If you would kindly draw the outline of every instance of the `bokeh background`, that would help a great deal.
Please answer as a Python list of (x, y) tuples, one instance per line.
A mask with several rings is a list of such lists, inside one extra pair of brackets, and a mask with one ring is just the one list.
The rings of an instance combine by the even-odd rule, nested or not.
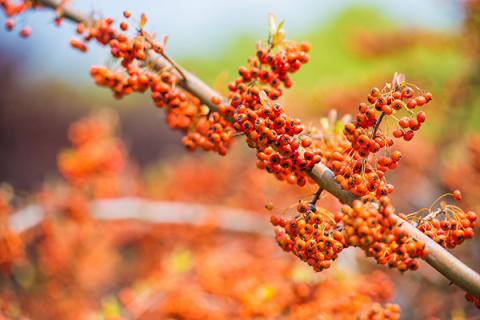
[[(166, 49), (178, 62), (220, 92), (225, 93), (228, 82), (235, 78), (237, 69), (255, 51), (255, 42), (266, 37), (268, 12), (284, 20), (288, 38), (312, 43), (310, 61), (294, 78), (294, 87), (282, 98), (289, 113), (303, 118), (307, 124), (315, 124), (334, 107), (340, 115), (356, 112), (358, 103), (363, 101), (372, 86), (382, 86), (396, 72), (403, 72), (409, 80), (433, 93), (434, 100), (428, 107), (428, 123), (411, 144), (400, 146), (404, 155), (400, 168), (389, 176), (395, 185), (394, 202), (400, 211), (409, 212), (429, 205), (437, 196), (456, 188), (462, 189), (466, 209), (480, 209), (480, 164), (480, 9), (478, 1), (412, 0), (399, 2), (381, 1), (238, 1), (131, 1), (106, 0), (102, 1), (71, 1), (73, 6), (86, 12), (103, 13), (120, 19), (123, 9), (129, 9), (136, 17), (142, 12), (149, 14), (148, 28), (170, 38)], [(254, 167), (254, 154), (238, 142), (226, 159), (200, 152), (193, 155), (182, 148), (180, 135), (167, 127), (162, 114), (153, 105), (148, 96), (132, 95), (120, 101), (114, 99), (108, 91), (95, 86), (88, 73), (89, 66), (106, 64), (109, 58), (104, 48), (93, 46), (86, 55), (72, 50), (68, 42), (74, 33), (74, 26), (66, 21), (61, 28), (52, 24), (52, 11), (40, 10), (23, 16), (21, 22), (32, 26), (33, 32), (30, 38), (22, 39), (14, 32), (0, 30), (0, 181), (12, 186), (21, 203), (25, 204), (46, 185), (62, 179), (57, 168), (57, 152), (69, 146), (67, 131), (71, 123), (97, 110), (112, 109), (118, 116), (118, 126), (128, 154), (142, 183), (143, 194), (156, 199), (203, 203), (255, 210), (268, 220), (264, 204), (271, 201), (281, 210), (296, 202), (299, 196), (307, 196), (311, 190), (290, 190), (283, 196), (284, 189), (275, 184), (274, 178), (267, 177), (256, 185), (257, 189), (251, 190), (238, 171)], [(442, 279), (425, 264), (418, 273), (400, 276), (397, 272), (386, 271), (395, 288), (393, 301), (402, 304), (403, 319), (478, 319), (478, 312), (464, 302), (462, 293)], [(480, 271), (480, 242), (475, 240), (454, 251), (471, 266)], [(363, 274), (379, 268), (362, 257), (353, 255), (355, 273)], [(191, 244), (187, 241), (183, 249), (173, 249), (175, 259), (185, 259), (185, 252)], [(225, 179), (210, 178), (221, 170)], [(192, 183), (212, 186), (192, 189)], [(251, 197), (246, 190), (259, 194)]]

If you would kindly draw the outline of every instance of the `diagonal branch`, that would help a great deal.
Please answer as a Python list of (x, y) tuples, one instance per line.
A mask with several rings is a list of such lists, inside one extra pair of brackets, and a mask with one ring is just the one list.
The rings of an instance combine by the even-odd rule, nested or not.
[[(470, 268), (412, 225), (395, 215), (393, 216), (399, 223), (402, 228), (418, 241), (424, 242), (429, 251), (428, 255), (424, 260), (453, 283), (480, 299), (480, 275)], [(334, 173), (323, 164), (319, 163), (308, 174), (320, 187), (333, 195), (343, 203), (351, 205), (357, 197), (350, 192), (342, 189), (340, 185), (336, 182)], [(183, 80), (178, 84), (184, 89), (200, 99), (200, 101), (212, 110), (217, 110), (217, 106), (212, 103), (210, 99), (214, 96), (222, 96), (215, 91), (191, 73), (178, 66), (184, 75)], [(63, 10), (63, 17), (74, 22), (92, 23), (91, 18), (80, 12), (66, 6)], [(37, 0), (37, 2), (47, 7), (54, 9), (60, 6), (60, 2), (53, 0)], [(168, 65), (168, 61), (159, 59), (155, 61), (159, 68)], [(182, 75), (174, 68), (171, 72), (176, 72), (178, 77), (182, 79)]]

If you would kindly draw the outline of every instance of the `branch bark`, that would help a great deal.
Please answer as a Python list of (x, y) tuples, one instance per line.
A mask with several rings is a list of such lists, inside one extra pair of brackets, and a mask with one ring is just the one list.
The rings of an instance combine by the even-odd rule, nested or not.
[[(256, 235), (270, 237), (273, 233), (268, 222), (257, 213), (247, 210), (218, 206), (204, 205), (184, 202), (154, 201), (141, 198), (130, 197), (105, 200), (95, 200), (90, 203), (90, 214), (94, 219), (107, 221), (120, 220), (136, 220), (162, 224), (196, 226), (211, 226), (223, 231)], [(46, 214), (43, 208), (39, 205), (30, 205), (14, 213), (9, 219), (9, 227), (18, 234), (34, 227), (45, 218)]]
[[(402, 226), (413, 238), (424, 243), (430, 252), (424, 260), (453, 283), (478, 298), (480, 298), (480, 275), (464, 264), (445, 249), (410, 224), (396, 216), (394, 216)], [(318, 185), (336, 197), (343, 203), (351, 205), (356, 198), (353, 194), (342, 189), (335, 179), (334, 173), (322, 164), (317, 164), (308, 174)], [(209, 100), (214, 96), (222, 96), (215, 91), (195, 76), (182, 68), (185, 77), (179, 84), (182, 88), (199, 98), (204, 104), (213, 110), (217, 110), (217, 107)], [(88, 16), (71, 8), (67, 7), (62, 11), (65, 18), (78, 23), (80, 22), (91, 23), (92, 19)], [(47, 7), (55, 9), (60, 5), (60, 1), (50, 0), (37, 0), (37, 2)], [(160, 68), (169, 63), (160, 59), (158, 62)], [(176, 72), (181, 79), (182, 75), (172, 68), (172, 72)]]

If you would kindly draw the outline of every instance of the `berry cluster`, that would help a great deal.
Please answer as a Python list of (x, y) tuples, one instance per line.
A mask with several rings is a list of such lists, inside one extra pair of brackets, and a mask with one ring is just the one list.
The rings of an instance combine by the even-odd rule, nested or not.
[[(70, 44), (81, 51), (87, 51), (86, 42), (93, 40), (110, 47), (112, 57), (121, 61), (117, 69), (112, 70), (106, 67), (92, 67), (90, 72), (97, 85), (110, 88), (116, 98), (121, 98), (134, 92), (151, 92), (151, 97), (156, 106), (165, 110), (167, 123), (171, 127), (186, 132), (182, 142), (190, 151), (199, 147), (205, 150), (213, 150), (224, 156), (231, 141), (232, 126), (216, 112), (210, 112), (204, 108), (198, 99), (180, 88), (178, 84), (182, 79), (183, 73), (176, 66), (164, 53), (165, 39), (162, 43), (156, 42), (153, 36), (143, 29), (148, 19), (142, 14), (140, 21), (140, 25), (134, 36), (130, 37), (125, 33), (129, 28), (129, 24), (125, 21), (120, 22), (120, 31), (114, 25), (114, 19), (108, 18), (99, 20), (93, 25), (88, 28), (82, 23), (77, 26), (77, 33), (83, 36), (83, 40), (73, 39)], [(158, 70), (154, 65), (160, 55), (169, 61), (174, 71), (167, 69)], [(132, 15), (126, 10), (123, 17), (128, 18)]]
[(318, 208), (312, 203), (299, 203), (296, 218), (286, 219), (276, 215), (271, 216), (271, 222), (276, 228), (275, 232), (277, 242), (284, 251), (293, 253), (313, 267), (317, 272), (329, 267), (343, 249), (350, 246), (359, 247), (365, 251), (366, 255), (375, 258), (379, 264), (387, 265), (392, 268), (396, 268), (402, 271), (418, 269), (420, 263), (415, 259), (427, 256), (428, 252), (423, 243), (415, 242), (406, 231), (400, 228), (392, 216), (394, 210), (388, 197), (383, 197), (378, 200), (367, 198), (355, 201), (352, 207), (345, 205), (339, 213), (333, 215), (324, 209)]
[[(82, 52), (87, 51), (87, 43), (94, 40), (100, 44), (109, 46), (112, 57), (119, 60), (119, 65), (112, 69), (105, 67), (91, 67), (91, 74), (97, 85), (110, 88), (117, 99), (132, 93), (151, 91), (152, 99), (157, 107), (164, 107), (168, 125), (186, 132), (182, 142), (190, 151), (199, 148), (215, 151), (222, 155), (226, 154), (233, 135), (246, 134), (248, 145), (258, 150), (258, 159), (257, 166), (274, 174), (280, 179), (303, 186), (307, 181), (305, 172), (321, 160), (321, 157), (313, 152), (302, 150), (311, 145), (311, 141), (307, 136), (297, 137), (304, 130), (300, 120), (287, 116), (279, 104), (272, 105), (269, 101), (278, 99), (282, 94), (281, 85), (289, 89), (293, 84), (288, 74), (296, 72), (308, 59), (309, 44), (283, 41), (284, 31), (279, 24), (271, 28), (267, 48), (258, 43), (256, 55), (248, 60), (248, 66), (239, 68), (240, 77), (228, 86), (231, 92), (228, 104), (223, 103), (219, 97), (211, 97), (212, 103), (218, 106), (218, 111), (205, 109), (198, 99), (179, 87), (178, 83), (183, 80), (183, 73), (164, 52), (166, 39), (159, 43), (144, 29), (147, 19), (143, 13), (133, 36), (128, 36), (129, 25), (128, 21), (121, 21), (118, 29), (112, 18), (104, 18), (88, 23), (77, 24), (77, 32), (82, 38), (69, 41), (72, 47)], [(157, 69), (158, 58), (168, 62), (170, 68)], [(131, 12), (125, 11), (123, 16), (128, 20), (131, 16)]]
[[(72, 47), (81, 51), (84, 52), (88, 50), (86, 43), (94, 40), (103, 45), (107, 45), (114, 39), (119, 36), (117, 31), (113, 24), (114, 20), (111, 18), (97, 19), (93, 24), (87, 27), (85, 23), (79, 23), (76, 28), (76, 31), (79, 36), (82, 36), (82, 39), (71, 39), (70, 43)], [(112, 47), (112, 56), (114, 51)]]
[[(224, 156), (234, 135), (245, 135), (249, 147), (257, 150), (257, 167), (274, 174), (278, 179), (302, 186), (306, 184), (308, 171), (322, 161), (335, 172), (337, 182), (345, 189), (362, 198), (335, 215), (316, 207), (315, 202), (298, 204), (296, 217), (288, 220), (274, 215), (271, 220), (276, 229), (276, 241), (286, 251), (290, 251), (319, 271), (328, 268), (344, 248), (351, 246), (359, 247), (382, 264), (404, 271), (418, 269), (418, 258), (424, 257), (429, 253), (423, 244), (411, 239), (408, 233), (400, 228), (393, 216), (394, 210), (387, 195), (393, 192), (393, 186), (386, 182), (385, 172), (396, 168), (402, 155), (399, 151), (390, 150), (396, 137), (409, 142), (427, 119), (424, 111), (414, 111), (431, 101), (433, 95), (405, 82), (403, 76), (397, 75), (381, 89), (373, 88), (367, 98), (368, 103), (361, 103), (354, 121), (346, 123), (336, 144), (325, 141), (313, 141), (299, 120), (288, 116), (282, 106), (275, 102), (283, 93), (281, 87), (289, 88), (293, 85), (289, 75), (308, 62), (309, 44), (284, 41), (280, 23), (271, 31), (267, 47), (258, 43), (256, 55), (250, 58), (246, 67), (239, 68), (239, 78), (229, 85), (228, 104), (215, 95), (210, 101), (218, 107), (207, 111), (198, 99), (180, 88), (179, 84), (186, 80), (183, 72), (164, 52), (165, 40), (159, 44), (144, 28), (147, 20), (143, 14), (133, 36), (126, 35), (130, 24), (123, 20), (117, 29), (112, 18), (100, 19), (87, 25), (79, 23), (76, 31), (83, 39), (72, 39), (70, 45), (82, 52), (88, 51), (86, 43), (93, 40), (110, 48), (111, 55), (118, 65), (111, 68), (93, 67), (90, 73), (98, 85), (110, 88), (118, 99), (134, 92), (150, 92), (156, 106), (165, 110), (168, 125), (186, 132), (182, 142), (190, 151), (199, 148), (215, 151)], [(59, 165), (65, 176), (75, 185), (89, 184), (101, 172), (116, 172), (123, 164), (121, 145), (102, 139), (98, 139), (95, 125), (88, 124), (86, 128), (72, 129), (72, 140), (76, 148), (60, 155)], [(453, 247), (473, 236), (473, 224), (477, 215), (472, 212), (465, 213), (455, 206), (441, 205), (440, 209), (421, 218), (417, 225), (420, 230), (445, 247)], [(0, 0), (0, 4), (9, 18), (35, 6), (35, 1), (24, 1), (17, 5), (7, 0)], [(398, 317), (397, 307), (393, 306), (374, 307), (365, 319)], [(381, 127), (383, 119), (395, 121), (395, 128), (391, 133)], [(14, 29), (13, 20), (8, 19), (6, 29)], [(20, 33), (27, 37), (31, 31), (27, 26)], [(108, 158), (100, 154), (97, 149), (107, 149)], [(129, 19), (131, 14), (124, 11), (124, 18)], [(61, 13), (55, 21), (61, 23)], [(407, 221), (409, 216), (401, 215)], [(460, 193), (454, 193), (456, 199)]]
[(309, 264), (316, 271), (321, 271), (330, 267), (331, 263), (346, 246), (346, 242), (343, 233), (337, 229), (336, 224), (331, 214), (321, 208), (317, 208), (314, 204), (310, 203), (300, 202), (297, 207), (297, 214), (295, 218), (290, 219), (286, 219), (276, 215), (272, 215), (271, 220), (272, 225), (276, 227), (275, 233), (277, 242), (282, 249), (287, 252), (292, 252), (298, 257)]
[(116, 140), (112, 137), (113, 131), (113, 124), (106, 118), (96, 117), (98, 118), (88, 118), (78, 122), (71, 126), (69, 136), (74, 148), (62, 152), (59, 156), (59, 168), (63, 175), (74, 184), (82, 184), (82, 182), (89, 179), (93, 176), (104, 173), (110, 174), (121, 171), (125, 164), (125, 153), (124, 148), (120, 141)]
[(418, 269), (419, 264), (416, 258), (422, 258), (429, 254), (423, 243), (414, 241), (405, 230), (401, 229), (396, 221), (392, 216), (395, 211), (388, 197), (382, 197), (378, 200), (374, 200), (366, 198), (355, 201), (352, 207), (345, 205), (340, 213), (336, 216), (336, 220), (344, 226), (347, 241), (348, 245), (359, 247), (365, 251), (366, 255), (375, 258), (378, 263), (384, 265), (388, 264), (389, 267), (398, 269), (402, 271)]
[(12, 212), (11, 201), (13, 197), (13, 193), (11, 189), (4, 186), (0, 186), (0, 260), (0, 275), (9, 275), (11, 272), (13, 267), (25, 258), (24, 243), (20, 235), (12, 230), (9, 225), (9, 219)]
[(374, 303), (371, 307), (367, 314), (360, 316), (359, 319), (366, 320), (376, 320), (380, 319), (387, 320), (400, 320), (400, 305), (388, 303), (384, 306), (378, 303)]
[[(14, 31), (15, 27), (14, 17), (32, 8), (34, 2), (30, 1), (26, 1), (16, 2), (9, 0), (0, 0), (0, 7), (4, 12), (7, 17), (5, 24), (5, 29), (8, 31)], [(19, 35), (24, 38), (29, 37), (32, 31), (31, 26), (24, 26), (19, 30)]]
[[(415, 131), (419, 129), (426, 118), (425, 113), (421, 110), (415, 115), (412, 110), (418, 106), (422, 106), (431, 100), (431, 93), (418, 93), (407, 85), (401, 75), (396, 75), (391, 83), (387, 83), (383, 89), (373, 88), (368, 96), (368, 103), (362, 102), (359, 106), (359, 112), (353, 122), (346, 123), (343, 130), (346, 141), (329, 150), (325, 150), (321, 153), (323, 161), (336, 175), (336, 180), (344, 189), (349, 190), (357, 196), (362, 196), (372, 193), (377, 197), (385, 196), (393, 192), (394, 187), (386, 182), (384, 175), (389, 170), (395, 169), (402, 156), (400, 152), (390, 150), (394, 143), (393, 138), (379, 126), (385, 118), (391, 118), (398, 122), (400, 128), (393, 130), (393, 137), (402, 137), (407, 141), (412, 139)], [(395, 115), (400, 112), (406, 112), (406, 116), (399, 120)], [(385, 151), (385, 155), (379, 156), (379, 151)]]
[[(456, 205), (447, 204), (441, 200), (439, 208), (434, 209), (433, 206), (441, 199), (447, 196), (452, 196), (455, 201), (460, 201), (462, 197), (459, 190), (455, 190), (452, 194), (446, 194), (440, 197), (431, 205), (429, 209), (424, 208), (408, 215), (399, 215), (404, 219), (416, 224), (417, 228), (443, 247), (453, 248), (461, 244), (466, 240), (472, 238), (474, 234), (474, 225), (478, 215), (472, 211), (465, 212)], [(423, 216), (419, 214), (426, 212)]]
[(305, 130), (300, 120), (288, 116), (281, 105), (270, 101), (278, 99), (282, 95), (281, 84), (287, 89), (292, 85), (289, 74), (297, 71), (303, 63), (308, 62), (308, 52), (310, 48), (307, 43), (282, 42), (278, 44), (278, 50), (274, 53), (274, 47), (271, 42), (268, 47), (264, 49), (259, 43), (255, 57), (249, 58), (247, 67), (239, 67), (240, 77), (230, 84), (229, 105), (223, 105), (218, 98), (213, 102), (218, 102), (220, 114), (227, 118), (233, 118), (234, 122), (233, 126), (236, 131), (245, 135), (248, 146), (257, 150), (257, 167), (266, 170), (275, 175), (278, 179), (302, 186), (307, 182), (305, 172), (321, 160), (320, 156), (302, 149), (310, 146), (311, 140), (307, 137), (298, 135)]
[[(109, 197), (125, 195), (126, 189), (134, 189), (139, 186), (130, 182), (136, 176), (129, 159), (123, 141), (116, 137), (116, 117), (107, 111), (75, 122), (70, 128), (68, 137), (73, 147), (63, 150), (58, 154), (58, 167), (60, 172), (72, 188), (70, 196), (74, 199), (79, 199), (75, 193), (79, 190), (87, 190), (92, 197)], [(72, 207), (72, 211), (83, 211), (81, 201), (74, 200), (69, 203), (80, 204)]]

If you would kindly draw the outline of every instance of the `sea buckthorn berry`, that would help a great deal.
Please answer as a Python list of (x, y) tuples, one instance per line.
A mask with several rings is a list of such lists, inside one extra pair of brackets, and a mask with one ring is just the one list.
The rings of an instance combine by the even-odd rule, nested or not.
[(77, 49), (82, 52), (86, 52), (87, 51), (87, 47), (83, 41), (75, 39), (71, 39), (70, 41), (70, 45), (74, 48)]
[(402, 97), (405, 98), (412, 98), (414, 94), (414, 90), (413, 89), (409, 87), (405, 87), (402, 91)]
[(460, 191), (461, 190), (454, 190), (453, 193), (453, 197), (456, 201), (460, 201), (462, 199), (462, 195)]
[(13, 19), (9, 18), (10, 19), (7, 19), (5, 23), (5, 27), (7, 31), (11, 31), (13, 30), (15, 25)]
[(372, 97), (376, 97), (380, 96), (380, 92), (381, 93), (379, 88), (375, 87), (373, 87), (370, 92), (370, 94)]
[(369, 109), (368, 104), (367, 104), (363, 102), (359, 104), (359, 111), (362, 113), (364, 113), (368, 111)]
[(120, 29), (123, 31), (127, 31), (128, 29), (128, 23), (124, 21), (120, 23)]
[(211, 102), (216, 105), (220, 105), (221, 101), (221, 98), (218, 96), (212, 96), (211, 98)]
[(410, 130), (411, 131), (407, 131), (404, 135), (403, 137), (405, 141), (409, 141), (413, 139), (414, 136), (414, 132)]
[(421, 123), (425, 122), (426, 118), (426, 113), (422, 111), (421, 111), (419, 112), (418, 112), (416, 117), (418, 122)]
[(392, 104), (391, 103), (393, 109), (399, 111), (397, 110), (401, 110), (405, 105), (405, 104), (402, 100), (398, 99), (397, 99), (393, 101)]
[(392, 151), (391, 158), (392, 160), (396, 162), (400, 160), (402, 156), (402, 155), (400, 151), (394, 151), (393, 153)]
[(427, 92), (423, 94), (423, 96), (426, 102), (428, 102), (432, 100), (432, 94), (429, 92)]
[(400, 119), (398, 123), (399, 123), (400, 127), (404, 128), (408, 128), (410, 124), (409, 121), (411, 120), (407, 117), (403, 117), (405, 118)]
[(26, 38), (30, 36), (32, 32), (32, 29), (28, 26), (23, 27), (20, 31), (20, 36), (24, 38)]
[(395, 138), (399, 138), (403, 137), (404, 133), (401, 129), (397, 129), (393, 131), (393, 135)]
[(407, 104), (407, 108), (409, 109), (413, 109), (417, 106), (417, 102), (416, 99), (412, 99), (408, 101)]
[(393, 112), (392, 107), (391, 107), (388, 105), (384, 105), (381, 110), (381, 111), (387, 115), (391, 115)]
[(394, 100), (401, 99), (402, 99), (402, 94), (401, 92), (397, 90), (398, 91), (393, 92), (392, 97)]
[(427, 102), (424, 96), (419, 96), (415, 98), (415, 99), (417, 106), (422, 106)]

